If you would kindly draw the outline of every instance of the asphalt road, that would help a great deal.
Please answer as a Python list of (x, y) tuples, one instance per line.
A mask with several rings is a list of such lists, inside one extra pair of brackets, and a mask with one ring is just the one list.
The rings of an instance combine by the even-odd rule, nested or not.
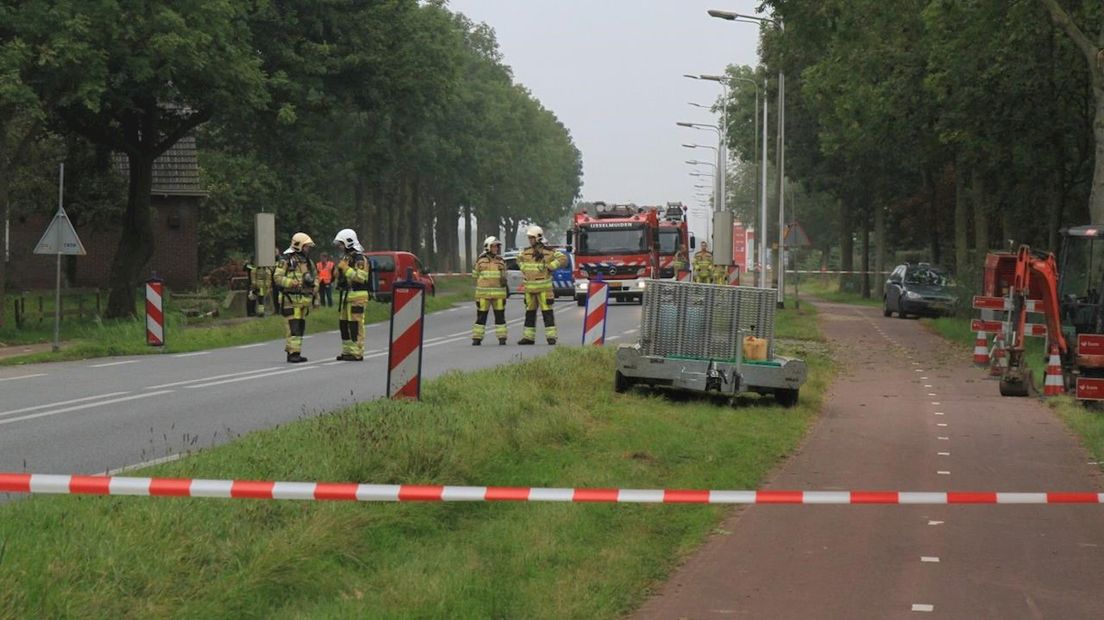
[[(1104, 602), (1099, 576), (1104, 573), (1104, 512), (1100, 506), (1025, 505), (959, 506), (755, 506), (736, 512), (698, 553), (694, 554), (638, 613), (639, 618), (895, 618), (936, 616), (946, 618), (1103, 618)], [(880, 309), (819, 303), (823, 329), (846, 368), (831, 389), (822, 416), (801, 448), (769, 481), (767, 488), (808, 490), (975, 491), (1099, 491), (1100, 469), (1046, 405), (1035, 399), (1000, 398), (997, 385), (970, 364), (970, 352), (949, 345), (916, 322), (882, 317)]]
[[(358, 363), (333, 361), (340, 350), (340, 337), (331, 325), (321, 325), (309, 319), (303, 353), (311, 361), (293, 366), (284, 361), (283, 340), (183, 354), (103, 358), (83, 361), (0, 368), (0, 471), (26, 471), (36, 473), (98, 473), (123, 471), (137, 465), (175, 458), (184, 451), (220, 444), (236, 436), (339, 408), (350, 403), (380, 398), (385, 391), (388, 323), (367, 326), (365, 361)], [(552, 349), (543, 343), (524, 347), (513, 344), (521, 337), (522, 305), (514, 298), (506, 305), (510, 335), (509, 346), (499, 346), (488, 328), (488, 341), (478, 348), (471, 346), (470, 331), (475, 311), (470, 303), (426, 316), (422, 377), (432, 378), (450, 370), (470, 370), (543, 355)], [(640, 315), (640, 306), (611, 304), (606, 333), (612, 344), (634, 338)], [(560, 300), (555, 306), (561, 346), (578, 346), (584, 310), (570, 300)], [(543, 333), (538, 315), (538, 335)]]

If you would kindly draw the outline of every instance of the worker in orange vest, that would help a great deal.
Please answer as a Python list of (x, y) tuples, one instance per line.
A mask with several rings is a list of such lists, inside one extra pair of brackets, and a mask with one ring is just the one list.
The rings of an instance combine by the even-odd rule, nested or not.
[(321, 260), (316, 263), (316, 268), (319, 280), (319, 289), (320, 305), (331, 307), (333, 306), (333, 298), (332, 294), (333, 286), (333, 275), (335, 265), (328, 253), (322, 253)]

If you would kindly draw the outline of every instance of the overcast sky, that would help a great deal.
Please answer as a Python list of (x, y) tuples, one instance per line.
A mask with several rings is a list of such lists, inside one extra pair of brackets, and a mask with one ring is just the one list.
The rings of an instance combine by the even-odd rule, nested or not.
[[(681, 201), (694, 206), (694, 180), (686, 159), (713, 159), (712, 150), (681, 148), (684, 141), (715, 145), (715, 134), (675, 126), (676, 121), (714, 122), (712, 113), (687, 105), (691, 101), (708, 105), (720, 94), (719, 84), (682, 78), (684, 73), (719, 73), (728, 64), (757, 65), (757, 26), (710, 18), (705, 11), (712, 8), (755, 14), (756, 0), (450, 0), (451, 8), (494, 28), (507, 64), (512, 66), (516, 80), (523, 84), (570, 129), (584, 160), (583, 199), (652, 204)], [(694, 218), (692, 225), (699, 237), (705, 234), (705, 224)]]

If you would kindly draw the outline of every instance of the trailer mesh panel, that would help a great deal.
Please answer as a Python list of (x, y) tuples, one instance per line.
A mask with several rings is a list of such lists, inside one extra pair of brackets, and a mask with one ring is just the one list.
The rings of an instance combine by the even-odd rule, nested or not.
[(735, 360), (742, 345), (742, 336), (751, 335), (768, 340), (768, 359), (774, 358), (774, 331), (777, 290), (652, 280), (648, 284), (644, 297), (641, 322), (640, 345), (644, 354), (650, 356), (721, 360)]

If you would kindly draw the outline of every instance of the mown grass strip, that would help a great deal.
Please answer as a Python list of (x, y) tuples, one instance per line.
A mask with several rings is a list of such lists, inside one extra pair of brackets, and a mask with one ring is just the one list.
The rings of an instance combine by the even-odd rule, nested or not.
[[(611, 618), (631, 610), (714, 528), (726, 511), (712, 506), (516, 504), (512, 503), (372, 505), (111, 497), (34, 497), (0, 506), (0, 544), (6, 548), (0, 571), (0, 616), (187, 617), (448, 617)], [(613, 349), (559, 349), (540, 359), (474, 373), (452, 373), (426, 384), (423, 403), (373, 402), (259, 433), (144, 472), (156, 476), (511, 486), (734, 489), (755, 488), (771, 468), (795, 448), (819, 408), (832, 372), (831, 360), (821, 354), (808, 357), (811, 373), (799, 407), (786, 411), (754, 398), (737, 408), (643, 392), (616, 395), (612, 389)]]

